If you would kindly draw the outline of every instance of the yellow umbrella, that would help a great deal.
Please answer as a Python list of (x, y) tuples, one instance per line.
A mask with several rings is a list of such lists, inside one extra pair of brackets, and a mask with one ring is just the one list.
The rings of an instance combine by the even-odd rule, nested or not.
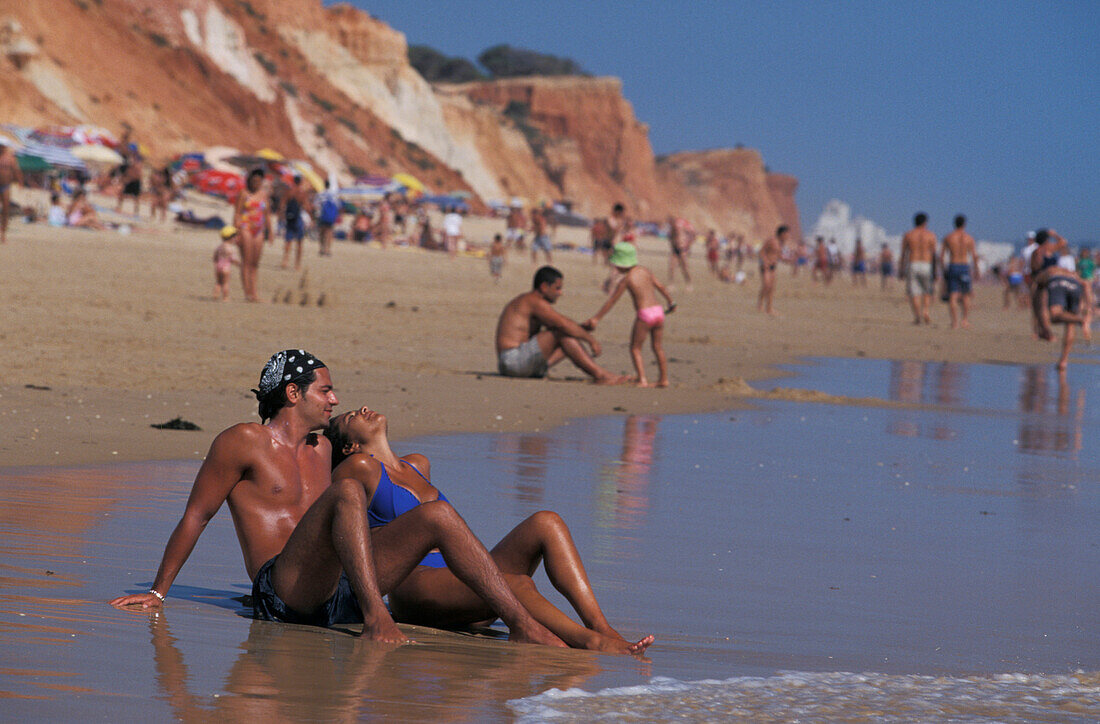
[(399, 173), (392, 176), (393, 180), (412, 191), (420, 193), (424, 192), (425, 188), (424, 184), (410, 174), (404, 173)]
[(306, 163), (298, 161), (293, 161), (290, 165), (306, 180), (315, 191), (320, 192), (324, 190), (324, 179), (319, 175)]
[(269, 161), (282, 162), (286, 160), (284, 156), (273, 149), (267, 148), (263, 148), (256, 152), (255, 155)]

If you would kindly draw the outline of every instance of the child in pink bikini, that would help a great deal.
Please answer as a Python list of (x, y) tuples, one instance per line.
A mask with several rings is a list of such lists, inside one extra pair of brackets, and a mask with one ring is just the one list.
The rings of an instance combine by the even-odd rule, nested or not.
[[(649, 269), (637, 263), (637, 248), (629, 242), (621, 242), (615, 245), (608, 262), (623, 275), (614, 290), (599, 311), (581, 326), (593, 331), (597, 324), (612, 308), (626, 289), (630, 291), (637, 314), (632, 330), (630, 343), (632, 360), (637, 373), (637, 385), (643, 387), (650, 386), (646, 376), (641, 350), (647, 335), (652, 335), (652, 347), (658, 363), (659, 377), (655, 387), (667, 387), (669, 383), (666, 357), (662, 344), (664, 316), (674, 310), (676, 306), (667, 290)], [(656, 297), (658, 292), (668, 301), (668, 308), (663, 308)]]
[(215, 298), (227, 302), (229, 298), (229, 282), (233, 265), (239, 266), (240, 262), (234, 240), (238, 233), (238, 228), (227, 225), (222, 228), (220, 235), (222, 240), (213, 256), (215, 271)]

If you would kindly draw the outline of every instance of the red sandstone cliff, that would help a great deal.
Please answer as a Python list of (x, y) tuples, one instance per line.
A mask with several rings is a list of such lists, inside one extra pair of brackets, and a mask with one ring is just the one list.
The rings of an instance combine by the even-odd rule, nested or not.
[(230, 145), (250, 152), (266, 145), (346, 176), (361, 172), (410, 172), (439, 192), (468, 189), (479, 199), (570, 199), (587, 215), (605, 214), (619, 200), (641, 218), (659, 218), (672, 213), (721, 230), (738, 230), (761, 239), (780, 219), (798, 228), (794, 178), (766, 174), (758, 152), (722, 151), (677, 154), (656, 162), (646, 130), (622, 95), (619, 80), (608, 78), (526, 78), (432, 88), (407, 64), (405, 36), (365, 13), (347, 6), (323, 7), (318, 0), (37, 0), (0, 8), (0, 120), (22, 124), (93, 123), (117, 132), (127, 122), (156, 158), (213, 145)]

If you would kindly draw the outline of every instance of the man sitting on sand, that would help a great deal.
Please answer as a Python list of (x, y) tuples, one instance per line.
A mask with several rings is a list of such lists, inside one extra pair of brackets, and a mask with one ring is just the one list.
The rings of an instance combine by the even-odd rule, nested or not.
[(397, 627), (382, 600), (431, 549), (439, 548), (449, 568), (508, 625), (512, 640), (561, 646), (565, 644), (537, 622), (517, 600), (486, 550), (450, 505), (439, 500), (419, 506), (372, 533), (367, 516), (369, 497), (360, 482), (351, 479), (331, 480), (331, 443), (314, 432), (326, 427), (337, 400), (329, 373), (322, 362), (308, 352), (290, 349), (273, 355), (263, 369), (256, 394), (262, 423), (240, 423), (224, 431), (215, 439), (195, 481), (183, 515), (170, 536), (152, 587), (148, 592), (112, 599), (114, 606), (159, 607), (209, 520), (227, 501), (253, 587), (252, 595), (256, 618), (319, 626), (363, 622), (363, 635), (372, 640), (403, 644), (407, 640)]
[[(623, 382), (624, 378), (612, 374), (598, 365), (593, 358), (599, 356), (601, 348), (597, 340), (576, 322), (558, 313), (552, 306), (562, 294), (563, 274), (553, 266), (543, 266), (534, 274), (533, 289), (514, 298), (505, 307), (500, 316), (496, 333), (496, 348), (498, 356), (498, 368), (501, 375), (510, 377), (543, 378), (550, 367), (567, 357), (578, 367), (600, 384), (615, 384)], [(591, 350), (590, 356), (581, 343), (587, 343)]]
[(903, 236), (899, 275), (907, 280), (906, 290), (914, 317), (914, 325), (931, 324), (930, 313), (935, 276), (934, 264), (937, 242), (935, 235), (927, 227), (927, 214), (917, 213), (914, 218), (914, 228)]

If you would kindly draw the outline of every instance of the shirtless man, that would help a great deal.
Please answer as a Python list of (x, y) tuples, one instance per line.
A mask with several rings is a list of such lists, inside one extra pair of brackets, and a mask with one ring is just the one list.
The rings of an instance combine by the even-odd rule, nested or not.
[(899, 276), (907, 280), (906, 291), (914, 317), (914, 324), (930, 324), (930, 312), (935, 276), (934, 262), (937, 243), (935, 235), (926, 227), (927, 216), (924, 212), (914, 215), (914, 228), (903, 236), (901, 259), (899, 266)]
[[(496, 333), (496, 349), (498, 356), (498, 368), (501, 375), (511, 377), (541, 378), (545, 376), (549, 368), (567, 357), (578, 367), (600, 384), (615, 384), (623, 382), (624, 378), (612, 374), (593, 361), (601, 352), (600, 344), (591, 334), (577, 323), (558, 313), (552, 306), (562, 294), (564, 275), (554, 267), (543, 266), (534, 274), (533, 289), (514, 298), (505, 307), (500, 316)], [(585, 343), (591, 348), (591, 355), (583, 348)]]
[(786, 238), (789, 230), (786, 225), (782, 225), (777, 228), (775, 235), (764, 242), (759, 253), (759, 265), (761, 277), (761, 286), (758, 298), (758, 310), (765, 312), (770, 315), (775, 315), (773, 308), (777, 266), (781, 259), (783, 249), (786, 245)]
[(680, 268), (689, 292), (691, 288), (691, 280), (685, 257), (687, 245), (684, 238), (684, 230), (674, 216), (670, 215), (668, 219), (668, 237), (669, 247), (668, 270), (668, 278), (670, 285), (673, 281), (675, 271), (678, 266)]
[(372, 640), (394, 643), (406, 642), (381, 598), (403, 580), (432, 548), (439, 548), (452, 571), (478, 594), (508, 624), (512, 640), (565, 646), (560, 640), (535, 621), (514, 596), (487, 551), (448, 504), (437, 501), (422, 505), (372, 533), (366, 516), (369, 499), (361, 483), (350, 479), (331, 480), (331, 443), (314, 432), (326, 427), (337, 400), (328, 370), (319, 359), (302, 350), (286, 350), (273, 355), (263, 369), (256, 394), (263, 424), (241, 422), (216, 437), (193, 485), (183, 516), (170, 536), (152, 587), (148, 592), (118, 597), (109, 603), (118, 607), (140, 605), (142, 609), (159, 607), (210, 519), (227, 501), (253, 587), (252, 594), (256, 618), (322, 626), (363, 621), (363, 635)]
[(136, 150), (132, 152), (122, 168), (121, 180), (123, 187), (118, 198), (116, 212), (121, 212), (125, 198), (129, 196), (133, 198), (135, 216), (140, 216), (140, 199), (142, 186), (143, 164), (139, 154)]
[(506, 245), (522, 251), (525, 248), (524, 237), (527, 221), (523, 208), (523, 204), (518, 199), (514, 199), (510, 206), (506, 220)]
[(532, 235), (532, 263), (537, 263), (537, 255), (540, 249), (544, 252), (547, 264), (551, 263), (551, 238), (548, 232), (548, 226), (547, 211), (542, 208), (536, 208), (531, 211), (530, 223)]
[[(940, 263), (944, 271), (944, 278), (949, 296), (949, 306), (952, 329), (969, 327), (968, 315), (972, 296), (971, 287), (971, 268), (975, 280), (979, 278), (974, 239), (965, 231), (966, 217), (960, 214), (955, 217), (954, 222), (955, 230), (943, 238), (943, 244), (940, 254)], [(961, 303), (962, 319), (958, 320), (958, 311)]]
[(0, 137), (0, 243), (6, 243), (6, 234), (9, 220), (11, 199), (11, 188), (14, 183), (23, 184), (23, 177), (16, 157), (12, 150), (5, 140)]

